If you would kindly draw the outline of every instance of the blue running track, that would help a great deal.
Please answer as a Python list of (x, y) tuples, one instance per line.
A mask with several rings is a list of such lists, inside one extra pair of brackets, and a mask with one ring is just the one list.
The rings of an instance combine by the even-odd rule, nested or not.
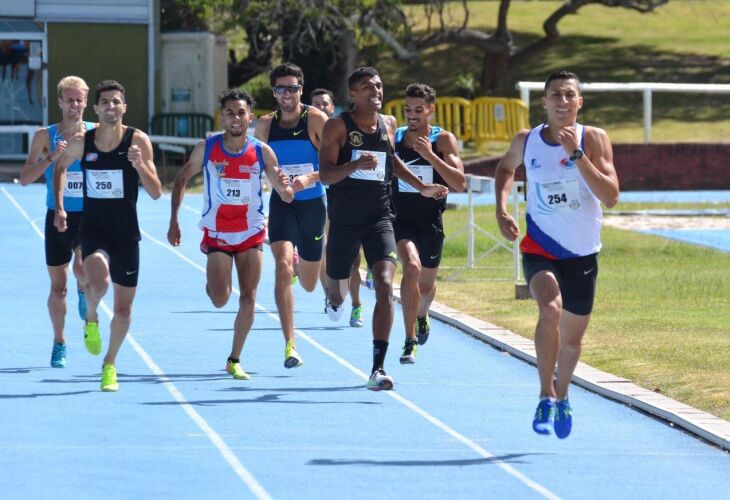
[[(242, 365), (252, 376), (251, 381), (235, 381), (222, 370), (230, 347), (237, 297), (221, 310), (214, 309), (205, 295), (204, 257), (197, 248), (201, 232), (196, 228), (200, 196), (189, 195), (180, 216), (184, 244), (175, 250), (166, 243), (170, 199), (152, 200), (141, 192), (139, 206), (142, 231), (140, 283), (134, 305), (132, 328), (118, 359), (120, 392), (103, 394), (99, 389), (101, 357), (90, 356), (84, 349), (73, 280), (70, 285), (67, 316), (68, 368), (49, 368), (52, 335), (45, 304), (49, 285), (43, 253), (44, 186), (0, 185), (2, 351), (0, 357), (0, 494), (2, 498), (126, 499), (277, 498), (427, 499), (462, 498), (729, 498), (730, 464), (726, 453), (668, 425), (629, 408), (575, 387), (570, 390), (574, 414), (573, 434), (566, 440), (536, 435), (530, 427), (538, 391), (536, 369), (433, 319), (430, 341), (419, 350), (417, 364), (405, 367), (397, 363), (404, 334), (398, 307), (386, 367), (397, 383), (394, 393), (366, 391), (372, 348), (370, 329), (332, 324), (323, 312), (323, 292), (295, 291), (298, 346), (306, 364), (291, 371), (283, 367), (284, 345), (273, 296), (274, 265), (267, 248), (254, 325), (244, 350)], [(106, 350), (111, 298), (107, 297), (100, 315)], [(373, 291), (362, 291), (368, 323), (374, 303)]]

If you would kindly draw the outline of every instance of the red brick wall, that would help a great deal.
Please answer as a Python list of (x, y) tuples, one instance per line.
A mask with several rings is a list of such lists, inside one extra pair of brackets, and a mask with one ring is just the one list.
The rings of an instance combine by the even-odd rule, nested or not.
[[(678, 143), (674, 144), (613, 144), (614, 160), (622, 191), (649, 190), (709, 190), (730, 189), (730, 143), (715, 144), (699, 143)], [(466, 173), (493, 177), (499, 158), (492, 157), (476, 159), (465, 162)], [(515, 177), (520, 180), (524, 179), (524, 168), (520, 166)]]

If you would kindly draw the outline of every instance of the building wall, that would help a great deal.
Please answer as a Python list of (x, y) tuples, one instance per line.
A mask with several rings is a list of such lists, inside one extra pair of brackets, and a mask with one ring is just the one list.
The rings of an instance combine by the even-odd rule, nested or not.
[(57, 102), (56, 83), (66, 75), (75, 75), (82, 77), (90, 87), (89, 101), (84, 118), (90, 121), (97, 121), (93, 110), (94, 88), (97, 83), (105, 79), (118, 80), (125, 88), (128, 107), (123, 123), (146, 131), (148, 127), (147, 118), (148, 93), (147, 70), (147, 25), (110, 24), (48, 23), (49, 111), (49, 123), (58, 122), (61, 117)]
[[(730, 143), (715, 144), (701, 143), (678, 143), (674, 144), (613, 144), (614, 161), (622, 191), (653, 190), (713, 190), (730, 189)], [(465, 171), (472, 174), (493, 177), (500, 158), (491, 157), (472, 160), (465, 162)], [(515, 177), (520, 180), (524, 180), (524, 167), (520, 166)]]

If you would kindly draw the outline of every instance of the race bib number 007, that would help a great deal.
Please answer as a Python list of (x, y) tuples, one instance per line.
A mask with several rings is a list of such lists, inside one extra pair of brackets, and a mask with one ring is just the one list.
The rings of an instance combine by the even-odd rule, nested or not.
[(83, 173), (78, 171), (72, 172), (66, 172), (66, 184), (64, 187), (63, 196), (66, 198), (79, 198), (83, 197)]

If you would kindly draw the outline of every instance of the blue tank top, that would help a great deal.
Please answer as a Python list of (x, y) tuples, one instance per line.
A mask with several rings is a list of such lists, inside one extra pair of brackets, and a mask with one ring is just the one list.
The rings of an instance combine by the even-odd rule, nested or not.
[[(280, 111), (276, 112), (271, 124), (266, 143), (271, 147), (277, 158), (280, 167), (291, 179), (299, 175), (319, 171), (319, 153), (312, 142), (308, 130), (308, 114), (309, 106), (305, 105), (296, 126), (290, 129), (284, 129), (279, 124)], [(310, 200), (324, 196), (324, 186), (318, 181), (299, 192), (295, 193), (295, 200)], [(271, 198), (278, 198), (278, 194), (273, 190)]]
[[(80, 163), (77, 159), (67, 170), (66, 179), (66, 184), (64, 187), (64, 210), (68, 212), (79, 212), (83, 210), (83, 176)], [(55, 200), (53, 190), (53, 179), (54, 163), (51, 163), (44, 173), (46, 182), (47, 192), (46, 205), (49, 210), (55, 210)], [(57, 142), (65, 139), (59, 133), (57, 125), (48, 126), (50, 152), (55, 152)], [(94, 129), (94, 124), (90, 122), (83, 122), (87, 131)]]

